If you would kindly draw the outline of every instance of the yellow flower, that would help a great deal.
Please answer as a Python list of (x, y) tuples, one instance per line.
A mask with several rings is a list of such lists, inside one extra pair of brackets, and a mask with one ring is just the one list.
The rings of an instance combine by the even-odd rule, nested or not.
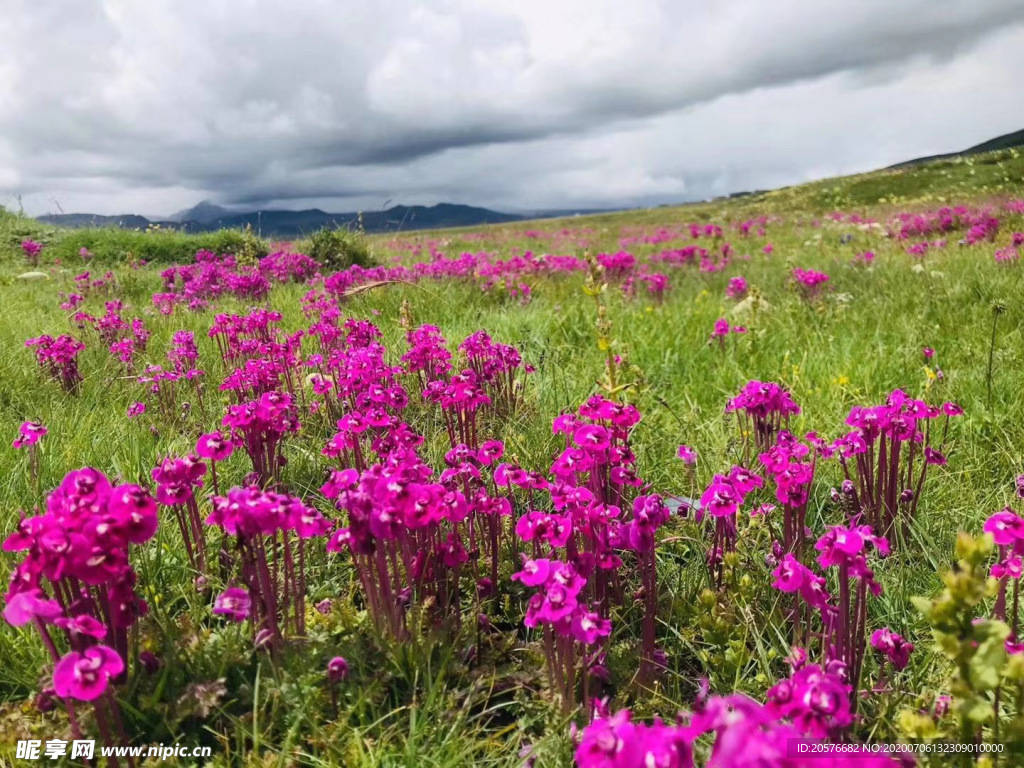
[(833, 385), (836, 387), (845, 387), (850, 383), (850, 379), (845, 375), (840, 375), (832, 380)]

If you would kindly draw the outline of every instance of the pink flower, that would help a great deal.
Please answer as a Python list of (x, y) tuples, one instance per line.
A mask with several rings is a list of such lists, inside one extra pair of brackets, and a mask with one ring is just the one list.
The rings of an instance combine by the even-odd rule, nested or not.
[(601, 453), (607, 450), (609, 446), (609, 433), (605, 428), (597, 425), (583, 425), (576, 430), (573, 436), (573, 440), (581, 449), (593, 454)]
[(576, 640), (587, 645), (593, 645), (600, 639), (606, 637), (611, 633), (611, 620), (602, 620), (597, 613), (580, 609), (575, 616), (572, 623), (572, 633)]
[(89, 701), (96, 699), (106, 691), (110, 678), (115, 677), (123, 672), (124, 664), (117, 652), (105, 645), (97, 645), (86, 649), (83, 653), (71, 651), (58, 661), (53, 671), (53, 681), (56, 694), (61, 697)]
[(518, 581), (529, 587), (536, 587), (544, 584), (547, 580), (552, 565), (552, 561), (548, 559), (529, 559), (524, 562), (522, 570), (512, 575), (511, 578)]
[(146, 412), (146, 405), (142, 402), (134, 402), (127, 408), (127, 418), (134, 418)]
[(935, 354), (935, 350), (930, 347), (923, 347), (923, 354), (925, 359), (932, 359)]
[(822, 738), (837, 729), (848, 726), (853, 720), (850, 704), (851, 688), (838, 675), (814, 665), (805, 665), (795, 672), (791, 678), (782, 680), (767, 692), (767, 708), (774, 716), (789, 718), (799, 730), (811, 736)]
[(741, 276), (736, 276), (729, 280), (726, 291), (726, 297), (736, 299), (742, 299), (747, 295), (748, 289), (748, 284), (745, 278)]
[(55, 625), (67, 630), (72, 637), (80, 635), (100, 639), (104, 638), (107, 633), (107, 629), (105, 625), (95, 618), (87, 614), (83, 614), (70, 618), (57, 618), (54, 622)]
[(910, 655), (914, 649), (914, 644), (908, 642), (898, 634), (886, 627), (873, 632), (870, 645), (887, 656), (896, 670), (902, 670), (908, 665)]
[(680, 445), (677, 452), (677, 456), (683, 463), (691, 466), (696, 464), (698, 455), (696, 450), (686, 445)]
[(1008, 507), (988, 517), (983, 527), (984, 532), (992, 534), (995, 543), (1001, 546), (1012, 544), (1024, 538), (1024, 521)]
[(336, 684), (347, 679), (349, 675), (349, 666), (346, 659), (340, 656), (335, 656), (328, 662), (327, 669), (328, 679), (332, 684)]
[(249, 616), (251, 605), (250, 597), (247, 591), (241, 588), (234, 587), (226, 590), (216, 598), (213, 613), (227, 616), (231, 621), (244, 622)]
[(219, 431), (209, 433), (203, 434), (198, 440), (196, 446), (196, 453), (201, 457), (213, 461), (224, 461), (232, 455), (234, 447), (230, 440)]
[(792, 274), (795, 280), (807, 296), (812, 297), (816, 296), (824, 284), (828, 282), (830, 278), (827, 274), (810, 269), (794, 268)]
[(61, 606), (56, 600), (46, 598), (40, 589), (35, 588), (10, 595), (7, 599), (7, 603), (3, 613), (5, 620), (13, 626), (22, 626), (34, 620), (39, 619), (46, 623), (51, 622), (63, 613)]
[(711, 484), (703, 494), (700, 500), (702, 510), (714, 517), (727, 517), (736, 513), (742, 501), (741, 494), (731, 481), (722, 475), (715, 475)]
[(483, 443), (478, 451), (477, 456), (481, 463), (488, 466), (501, 459), (504, 453), (504, 443), (498, 440), (491, 440)]
[(990, 572), (992, 577), (998, 579), (1008, 578), (1019, 579), (1024, 571), (1024, 567), (1022, 567), (1022, 560), (1020, 556), (1014, 555), (992, 565)]
[(799, 592), (803, 600), (813, 607), (821, 609), (826, 607), (829, 597), (825, 587), (825, 579), (815, 574), (808, 568), (800, 563), (791, 553), (786, 553), (772, 574), (774, 578), (773, 587), (787, 593), (794, 593)]
[(22, 240), (21, 247), (27, 258), (34, 263), (43, 247), (42, 244), (39, 243), (30, 239)]
[(40, 438), (48, 433), (47, 428), (40, 422), (25, 421), (19, 426), (19, 435), (12, 443), (13, 448), (18, 448), (35, 445), (40, 439)]

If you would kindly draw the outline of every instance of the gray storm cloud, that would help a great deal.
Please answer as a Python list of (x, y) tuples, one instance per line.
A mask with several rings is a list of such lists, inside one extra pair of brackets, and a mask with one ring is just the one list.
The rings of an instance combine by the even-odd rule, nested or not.
[(403, 202), (459, 201), (513, 208), (658, 202), (791, 182), (960, 147), (1024, 125), (1024, 87), (1011, 73), (1024, 71), (1024, 0), (724, 0), (712, 4), (701, 0), (463, 0), (350, 2), (262, 0), (81, 0), (8, 0), (4, 14), (13, 31), (0, 66), (0, 196), (22, 199), (30, 214), (51, 210), (164, 213), (205, 196), (223, 204), (369, 206), (397, 197)]

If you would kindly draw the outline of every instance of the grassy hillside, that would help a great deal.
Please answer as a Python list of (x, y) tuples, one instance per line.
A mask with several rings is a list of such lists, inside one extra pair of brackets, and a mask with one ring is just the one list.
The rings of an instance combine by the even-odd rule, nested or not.
[[(1024, 390), (1024, 213), (1021, 157), (1011, 152), (849, 177), (700, 205), (372, 238), (380, 268), (333, 273), (302, 258), (192, 263), (195, 249), (231, 250), (242, 234), (58, 230), (0, 211), (0, 465), (0, 539), (39, 507), (76, 535), (29, 526), (0, 555), (0, 580), (27, 558), (51, 557), (62, 566), (23, 570), (40, 584), (0, 625), (0, 761), (13, 760), (14, 740), (87, 737), (118, 744), (205, 746), (213, 756), (164, 764), (378, 768), (565, 768), (597, 715), (630, 709), (635, 722), (665, 721), (646, 736), (677, 735), (703, 767), (713, 746), (725, 765), (754, 765), (736, 750), (812, 727), (845, 744), (932, 740), (1005, 745), (1007, 767), (1024, 754), (1022, 655), (1010, 636), (1018, 630), (1016, 583), (985, 581), (1000, 554), (957, 537), (978, 534), (998, 509), (1021, 509)], [(726, 413), (726, 404), (751, 382), (776, 382), (799, 407), (772, 427)], [(810, 432), (829, 443), (862, 422), (859, 438), (877, 440), (855, 408), (879, 405), (903, 451), (827, 455)], [(88, 699), (84, 682), (55, 673), (55, 661), (94, 649), (100, 639), (125, 665), (101, 680), (104, 696)], [(46, 503), (68, 474), (85, 466), (159, 494), (156, 529), (142, 527), (145, 493), (104, 495), (82, 476)], [(798, 716), (760, 707), (798, 685), (794, 646), (805, 649), (823, 687), (791, 699), (821, 707)], [(882, 558), (856, 530), (840, 542), (868, 559), (831, 564), (838, 528), (855, 521), (889, 537), (892, 554)], [(192, 455), (202, 435), (232, 429), (232, 452), (198, 466)], [(784, 422), (795, 438), (774, 444), (810, 466), (774, 469), (764, 441)], [(40, 359), (25, 340), (63, 333), (85, 346)], [(915, 646), (901, 664), (868, 640), (885, 627)], [(677, 730), (677, 712), (724, 712), (703, 737)], [(829, 595), (787, 581), (782, 543)], [(43, 243), (38, 269), (50, 279), (25, 280), (24, 238)], [(48, 430), (33, 446), (12, 444), (26, 421)], [(525, 571), (524, 558), (573, 563), (576, 570)], [(328, 552), (327, 536), (349, 524), (352, 545)], [(92, 617), (68, 630), (54, 621), (54, 611)], [(893, 236), (863, 219), (889, 223), (906, 213), (904, 231)], [(749, 484), (739, 510), (721, 511), (740, 483)], [(292, 497), (241, 496), (254, 484)], [(924, 766), (949, 765), (946, 754), (920, 755)], [(174, 260), (182, 264), (170, 286), (160, 274)], [(697, 453), (692, 464), (677, 458), (681, 443)], [(236, 487), (232, 505), (212, 501)], [(238, 513), (247, 526), (219, 525)], [(945, 594), (935, 613), (920, 610)]]

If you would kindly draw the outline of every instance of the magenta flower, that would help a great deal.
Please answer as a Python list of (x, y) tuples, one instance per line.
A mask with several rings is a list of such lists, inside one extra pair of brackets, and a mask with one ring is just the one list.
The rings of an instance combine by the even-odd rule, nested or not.
[(848, 726), (853, 720), (850, 703), (851, 687), (838, 675), (815, 665), (805, 665), (795, 672), (791, 678), (782, 680), (767, 692), (767, 708), (773, 715), (790, 719), (799, 730), (814, 737), (822, 738), (840, 728)]
[(89, 701), (96, 699), (106, 691), (111, 677), (115, 677), (124, 671), (124, 663), (116, 651), (104, 645), (98, 645), (86, 649), (83, 653), (72, 651), (59, 660), (55, 666), (53, 674), (53, 681), (56, 694), (61, 697)]
[(816, 542), (815, 547), (821, 553), (817, 559), (819, 566), (823, 569), (836, 565), (851, 563), (861, 563), (869, 545), (874, 547), (882, 556), (889, 554), (889, 545), (886, 538), (873, 535), (870, 525), (844, 527), (840, 526), (833, 526)]
[(233, 443), (219, 431), (203, 434), (198, 440), (196, 446), (196, 453), (201, 457), (213, 461), (223, 461), (231, 456), (234, 448)]
[(800, 563), (791, 553), (787, 553), (772, 574), (774, 578), (773, 587), (787, 593), (799, 593), (804, 601), (815, 608), (823, 609), (828, 605), (829, 596), (825, 588), (826, 583), (824, 578), (815, 574), (808, 568)]
[(127, 417), (132, 419), (146, 412), (146, 404), (142, 402), (134, 402), (127, 408)]
[(1001, 546), (1012, 544), (1024, 539), (1024, 521), (1008, 507), (990, 516), (986, 521), (983, 527), (983, 531), (992, 535), (995, 543)]
[(19, 435), (12, 443), (13, 448), (20, 448), (35, 445), (42, 437), (48, 433), (48, 429), (40, 422), (25, 421), (19, 426)]
[(926, 360), (933, 358), (935, 354), (935, 350), (930, 347), (924, 347), (922, 351), (923, 355)]
[(735, 485), (727, 478), (721, 475), (715, 475), (713, 480), (700, 499), (701, 509), (713, 517), (727, 517), (736, 513), (742, 501), (741, 494)]
[(996, 579), (1011, 578), (1015, 580), (1020, 579), (1024, 568), (1021, 557), (1016, 555), (1012, 555), (1003, 560), (992, 565), (990, 572), (991, 576)]
[(21, 247), (28, 261), (34, 265), (38, 264), (38, 258), (43, 246), (39, 243), (30, 239), (22, 240)]
[(543, 585), (548, 579), (548, 576), (551, 570), (552, 561), (548, 559), (529, 559), (524, 562), (522, 570), (510, 576), (513, 580), (517, 580), (529, 587), (535, 587)]
[(729, 280), (726, 290), (726, 297), (739, 300), (745, 298), (749, 289), (747, 281), (743, 276), (736, 276)]
[(794, 268), (792, 272), (792, 276), (804, 294), (809, 298), (815, 297), (821, 289), (830, 279), (829, 275), (810, 269)]
[(593, 454), (598, 454), (606, 451), (609, 446), (609, 432), (605, 428), (598, 425), (584, 425), (577, 428), (573, 437), (574, 442), (583, 450)]
[(227, 616), (231, 621), (244, 622), (249, 616), (251, 605), (250, 597), (247, 591), (241, 588), (234, 587), (226, 590), (216, 597), (213, 613)]
[(40, 589), (36, 588), (22, 592), (18, 592), (8, 597), (6, 606), (3, 612), (5, 620), (13, 626), (22, 626), (37, 619), (47, 623), (51, 622), (63, 613), (61, 606), (56, 600), (46, 598)]
[(328, 679), (332, 684), (336, 684), (347, 679), (349, 675), (349, 666), (346, 659), (340, 656), (335, 656), (328, 662), (327, 669)]
[(587, 645), (594, 645), (601, 639), (608, 636), (611, 632), (612, 625), (610, 620), (602, 620), (596, 612), (581, 610), (576, 613), (572, 623), (572, 634), (577, 641)]
[(53, 623), (57, 626), (66, 630), (71, 637), (83, 636), (98, 639), (104, 638), (107, 634), (107, 627), (101, 622), (92, 616), (85, 614), (81, 614), (71, 618), (59, 617)]
[(696, 465), (698, 454), (696, 450), (686, 445), (680, 445), (677, 452), (677, 456), (685, 465)]
[(502, 458), (505, 449), (504, 443), (498, 440), (491, 440), (483, 443), (477, 453), (477, 457), (482, 464), (489, 466)]
[(914, 644), (907, 641), (898, 634), (887, 627), (874, 631), (871, 637), (871, 645), (877, 650), (885, 654), (893, 665), (896, 670), (902, 670), (908, 665), (910, 655), (914, 649)]

